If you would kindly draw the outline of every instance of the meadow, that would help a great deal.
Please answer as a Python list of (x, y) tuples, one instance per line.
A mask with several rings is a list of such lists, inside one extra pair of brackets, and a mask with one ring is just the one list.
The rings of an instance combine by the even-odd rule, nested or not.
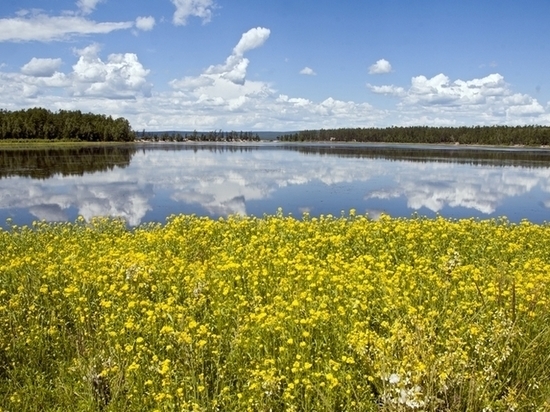
[(217, 219), (185, 215), (172, 216), (163, 224), (145, 224), (129, 230), (123, 221), (104, 218), (70, 223), (35, 222), (30, 228), (11, 224), (0, 232), (0, 411), (493, 411), (550, 411), (550, 226), (499, 219), (391, 218), (386, 215), (375, 221), (351, 211), (343, 216), (294, 217), (281, 213), (260, 218), (236, 216)]

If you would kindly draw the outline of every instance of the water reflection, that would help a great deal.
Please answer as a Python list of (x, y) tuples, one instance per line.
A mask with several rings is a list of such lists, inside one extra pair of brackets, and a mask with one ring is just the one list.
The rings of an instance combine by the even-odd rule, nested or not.
[[(527, 218), (536, 222), (547, 220), (550, 203), (550, 157), (548, 151), (457, 150), (453, 148), (436, 148), (363, 146), (358, 147), (319, 145), (309, 146), (262, 143), (257, 145), (176, 145), (136, 146), (126, 152), (114, 153), (90, 160), (71, 172), (68, 164), (77, 164), (76, 158), (62, 160), (59, 169), (50, 169), (40, 174), (40, 157), (33, 153), (32, 160), (21, 161), (22, 168), (1, 166), (0, 220), (11, 216), (19, 224), (27, 224), (36, 218), (54, 221), (74, 220), (79, 215), (89, 218), (100, 215), (122, 216), (133, 226), (146, 221), (163, 221), (171, 213), (193, 213), (215, 217), (235, 213), (261, 215), (274, 212), (281, 206), (286, 213), (339, 214), (352, 208), (372, 216), (383, 212), (398, 216), (409, 216), (415, 211), (429, 216), (437, 213), (452, 217), (488, 217), (505, 215), (515, 221)], [(29, 170), (41, 177), (33, 178)], [(98, 168), (92, 174), (92, 164)]]
[(485, 167), (477, 168), (474, 174), (470, 168), (452, 167), (436, 167), (432, 165), (426, 168), (408, 168), (397, 174), (394, 186), (372, 191), (364, 199), (389, 199), (403, 197), (407, 198), (407, 205), (410, 209), (417, 210), (425, 208), (433, 212), (440, 212), (446, 207), (455, 208), (459, 207), (476, 210), (487, 215), (493, 214), (507, 199), (524, 195), (530, 192), (538, 185), (543, 187), (550, 174), (548, 169), (527, 170), (519, 168), (512, 169), (508, 167), (490, 168)]
[(0, 179), (11, 176), (24, 176), (36, 179), (44, 179), (49, 178), (56, 174), (67, 175), (81, 175), (101, 171), (112, 170), (114, 166), (125, 167), (129, 165), (132, 157), (136, 150), (135, 146), (96, 146), (61, 148), (4, 149), (0, 150)]
[[(359, 144), (341, 143), (337, 144), (325, 143), (298, 144), (284, 143), (251, 143), (246, 145), (206, 144), (197, 143), (188, 145), (174, 144), (161, 144), (155, 147), (156, 150), (173, 151), (207, 151), (215, 153), (243, 153), (261, 150), (287, 150), (309, 155), (333, 156), (347, 158), (360, 158), (383, 159), (394, 161), (404, 160), (422, 162), (462, 163), (473, 165), (495, 165), (499, 166), (512, 165), (524, 167), (548, 167), (550, 163), (550, 150), (535, 148), (481, 147), (471, 146), (445, 145), (381, 144), (377, 143), (367, 144), (363, 143)], [(142, 150), (150, 150), (152, 146), (141, 146)]]

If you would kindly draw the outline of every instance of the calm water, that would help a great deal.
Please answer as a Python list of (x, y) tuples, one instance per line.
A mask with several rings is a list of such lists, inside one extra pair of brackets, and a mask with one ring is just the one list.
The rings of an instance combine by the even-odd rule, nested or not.
[(34, 220), (73, 221), (80, 215), (86, 218), (103, 215), (123, 217), (132, 226), (151, 221), (163, 222), (171, 214), (184, 213), (217, 217), (235, 213), (259, 216), (275, 213), (278, 208), (299, 217), (306, 211), (313, 215), (330, 214), (338, 216), (352, 208), (375, 218), (381, 213), (408, 217), (415, 213), (431, 217), (438, 214), (455, 218), (471, 217), (486, 218), (505, 216), (515, 223), (525, 218), (538, 223), (550, 220), (550, 150), (527, 151), (427, 146), (337, 145), (321, 144), (309, 146), (263, 143), (255, 145), (188, 145), (167, 144), (63, 150), (0, 150), (0, 225), (10, 218), (18, 225), (29, 224)]

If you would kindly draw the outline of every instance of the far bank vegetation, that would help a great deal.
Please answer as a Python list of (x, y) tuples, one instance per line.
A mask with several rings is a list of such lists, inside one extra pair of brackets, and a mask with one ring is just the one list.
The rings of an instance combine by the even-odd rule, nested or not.
[(144, 130), (135, 137), (141, 141), (156, 142), (255, 142), (261, 140), (259, 135), (255, 132), (235, 131), (229, 131), (217, 130), (205, 132), (197, 132), (199, 131), (187, 132), (172, 131), (164, 132), (147, 132)]
[(307, 130), (281, 135), (278, 140), (284, 142), (318, 142), (323, 141), (348, 142), (413, 143), (440, 144), (469, 144), (508, 146), (550, 146), (550, 127), (542, 126), (487, 126), (465, 127), (441, 127), (413, 126), (411, 127), (367, 128), (351, 128)]

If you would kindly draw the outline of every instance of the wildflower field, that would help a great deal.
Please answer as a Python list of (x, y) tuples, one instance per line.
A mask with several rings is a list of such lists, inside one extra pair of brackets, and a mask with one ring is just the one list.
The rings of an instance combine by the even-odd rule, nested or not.
[(220, 220), (184, 215), (170, 217), (165, 224), (147, 224), (129, 230), (123, 221), (106, 219), (55, 224), (36, 222), (30, 227), (11, 226), (0, 232), (0, 411), (516, 411), (550, 411), (550, 226), (522, 222), (515, 225), (502, 218), (497, 220), (397, 219), (384, 216), (376, 222), (351, 211), (347, 216), (295, 217), (278, 214), (261, 218), (233, 216)]

